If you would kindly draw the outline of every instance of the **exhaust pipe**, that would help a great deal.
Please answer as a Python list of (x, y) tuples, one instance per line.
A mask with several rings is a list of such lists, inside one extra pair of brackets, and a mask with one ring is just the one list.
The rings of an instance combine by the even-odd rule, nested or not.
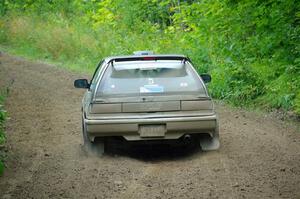
[(191, 136), (192, 135), (186, 134), (188, 135), (184, 135), (183, 139), (184, 143), (189, 144), (187, 143), (191, 143), (191, 139), (192, 141)]

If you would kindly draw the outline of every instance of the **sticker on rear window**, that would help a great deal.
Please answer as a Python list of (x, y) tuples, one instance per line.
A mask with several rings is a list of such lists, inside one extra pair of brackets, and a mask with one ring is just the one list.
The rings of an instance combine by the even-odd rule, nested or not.
[(159, 93), (164, 92), (164, 88), (165, 87), (154, 84), (151, 84), (153, 85), (145, 85), (142, 87), (140, 87), (140, 93)]
[(180, 85), (180, 87), (187, 87), (188, 85), (189, 84), (185, 82), (181, 82)]

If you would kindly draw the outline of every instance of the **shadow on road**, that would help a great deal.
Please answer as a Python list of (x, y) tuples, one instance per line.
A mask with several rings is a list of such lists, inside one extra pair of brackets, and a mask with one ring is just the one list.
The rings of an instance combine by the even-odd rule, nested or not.
[(125, 156), (144, 161), (151, 161), (174, 160), (183, 159), (191, 157), (197, 153), (200, 153), (201, 151), (200, 147), (195, 142), (185, 143), (186, 144), (175, 142), (167, 142), (151, 143), (137, 142), (135, 143), (123, 141), (111, 141), (106, 143), (106, 155), (113, 156)]

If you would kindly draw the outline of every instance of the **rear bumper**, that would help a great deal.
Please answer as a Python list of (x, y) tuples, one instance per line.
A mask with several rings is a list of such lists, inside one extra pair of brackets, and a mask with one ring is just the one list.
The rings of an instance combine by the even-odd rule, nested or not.
[[(95, 119), (84, 119), (88, 135), (91, 141), (96, 137), (117, 136), (121, 136), (128, 140), (142, 140), (165, 139), (177, 139), (186, 134), (190, 134), (209, 133), (214, 134), (217, 128), (218, 123), (217, 120), (217, 115), (213, 114), (214, 115), (200, 116), (195, 116), (173, 117), (149, 118), (134, 118), (126, 119), (128, 118), (120, 119), (103, 119), (99, 118)], [(149, 138), (141, 137), (139, 133), (139, 127), (142, 125), (149, 125), (147, 124), (160, 125), (166, 125), (165, 134), (163, 137), (153, 137)]]

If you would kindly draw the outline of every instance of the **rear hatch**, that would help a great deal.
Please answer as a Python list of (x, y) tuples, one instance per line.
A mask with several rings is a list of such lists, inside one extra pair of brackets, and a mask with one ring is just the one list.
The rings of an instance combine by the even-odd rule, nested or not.
[(92, 114), (119, 113), (142, 113), (191, 111), (212, 110), (213, 106), (211, 101), (206, 92), (205, 86), (191, 65), (188, 61), (174, 60), (147, 60), (145, 61), (139, 61), (111, 62), (104, 74), (95, 93), (94, 101), (90, 106), (88, 111)]

